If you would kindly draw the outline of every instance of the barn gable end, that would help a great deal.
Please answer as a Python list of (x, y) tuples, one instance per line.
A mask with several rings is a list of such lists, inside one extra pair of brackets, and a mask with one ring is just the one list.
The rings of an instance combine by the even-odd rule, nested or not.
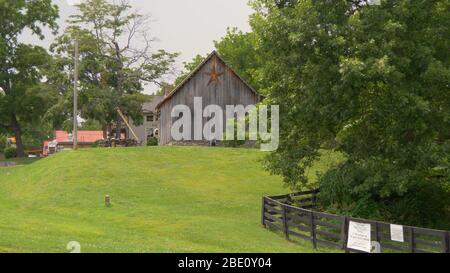
[[(171, 128), (173, 123), (176, 119), (171, 118), (172, 108), (177, 105), (186, 105), (191, 109), (192, 119), (193, 121), (194, 107), (194, 97), (202, 97), (204, 107), (208, 105), (219, 105), (225, 111), (227, 105), (241, 105), (246, 106), (251, 105), (255, 105), (262, 100), (262, 96), (257, 92), (226, 64), (224, 60), (214, 51), (173, 91), (169, 94), (159, 103), (157, 107), (160, 111), (160, 144), (163, 145), (173, 142), (171, 136)], [(208, 120), (204, 119), (204, 123)]]

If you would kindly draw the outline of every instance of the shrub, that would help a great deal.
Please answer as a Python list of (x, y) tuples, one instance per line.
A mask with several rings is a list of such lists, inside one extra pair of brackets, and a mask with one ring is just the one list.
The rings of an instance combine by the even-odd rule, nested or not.
[(4, 154), (6, 159), (15, 158), (17, 156), (17, 152), (16, 148), (12, 147), (9, 147), (4, 149)]
[[(447, 182), (438, 175), (412, 178), (407, 176), (401, 177), (394, 177), (388, 173), (383, 175), (370, 168), (357, 168), (349, 162), (344, 162), (339, 166), (329, 170), (319, 178), (320, 191), (319, 202), (328, 212), (370, 219), (387, 221), (407, 225), (412, 225), (442, 229), (448, 229), (450, 225), (449, 211), (450, 205), (450, 190)], [(393, 192), (388, 189), (393, 186), (401, 190)], [(361, 181), (372, 181), (370, 185), (361, 184)]]
[(224, 139), (222, 142), (225, 147), (232, 147), (234, 148), (239, 147), (245, 144), (245, 141), (243, 140), (228, 140)]
[(0, 135), (0, 153), (4, 153), (3, 152), (6, 147), (6, 143), (7, 139), (6, 136)]
[[(227, 121), (227, 127), (229, 123), (230, 124), (235, 127), (234, 128), (234, 135), (232, 140), (227, 140), (227, 136), (226, 132), (224, 132), (222, 142), (225, 147), (232, 147), (234, 148), (239, 147), (245, 144), (247, 142), (244, 140), (238, 140), (238, 124), (242, 124), (242, 123), (246, 124), (248, 123), (248, 119), (247, 116), (244, 120), (239, 120), (231, 119)], [(249, 138), (249, 134), (247, 130), (246, 130), (245, 134), (245, 138), (248, 139)]]
[(92, 148), (96, 148), (104, 146), (104, 140), (97, 140), (97, 142), (96, 140), (92, 146)]
[(147, 146), (158, 146), (158, 139), (155, 137), (151, 137), (147, 139)]

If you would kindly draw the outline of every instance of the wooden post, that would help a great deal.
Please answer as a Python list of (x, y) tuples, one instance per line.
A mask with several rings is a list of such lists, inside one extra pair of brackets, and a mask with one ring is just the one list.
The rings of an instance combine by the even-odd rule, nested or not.
[(341, 240), (342, 246), (341, 246), (344, 251), (346, 248), (347, 237), (346, 239), (347, 231), (346, 229), (347, 225), (347, 217), (344, 216), (340, 219), (342, 219), (341, 228)]
[(292, 199), (291, 195), (288, 195), (286, 199), (286, 204), (292, 205)]
[(75, 39), (74, 44), (74, 78), (73, 103), (73, 127), (74, 125), (73, 132), (73, 149), (77, 151), (78, 145), (78, 118), (77, 120), (78, 114), (78, 68), (79, 58), (78, 41), (79, 40)]
[(313, 192), (311, 196), (312, 198), (312, 203), (311, 201), (312, 205), (312, 208), (316, 208), (317, 204), (317, 193), (315, 192)]
[[(120, 109), (121, 108), (117, 108), (116, 110), (119, 115), (126, 125), (131, 132), (137, 142), (140, 143), (140, 140), (128, 122), (127, 119)], [(122, 128), (118, 129), (121, 130), (121, 129)]]
[(289, 240), (288, 222), (287, 217), (287, 209), (285, 205), (282, 205), (282, 214), (283, 224), (283, 228), (286, 241), (287, 240)]
[(376, 240), (381, 246), (381, 235), (380, 224), (377, 222), (375, 222), (375, 234)]
[(265, 203), (266, 203), (265, 201), (266, 197), (263, 197), (262, 200), (262, 207), (261, 218), (261, 222), (263, 227), (266, 228), (265, 221)]
[(312, 211), (310, 211), (310, 233), (311, 239), (313, 246), (314, 249), (317, 249), (316, 234), (314, 220), (314, 212)]
[(410, 227), (409, 230), (410, 235), (409, 239), (409, 243), (410, 251), (411, 253), (415, 253), (415, 239), (414, 228)]
[(450, 253), (450, 232), (444, 232), (443, 237), (443, 242), (442, 240), (443, 248), (443, 253)]
[(344, 234), (345, 234), (344, 236), (345, 240), (344, 241), (344, 245), (345, 253), (350, 253), (350, 252), (347, 247), (348, 237), (348, 229), (349, 221), (348, 217), (343, 217), (345, 218), (345, 222), (343, 223), (345, 223)]
[(111, 205), (111, 199), (109, 195), (105, 195), (105, 205), (106, 207), (110, 207)]

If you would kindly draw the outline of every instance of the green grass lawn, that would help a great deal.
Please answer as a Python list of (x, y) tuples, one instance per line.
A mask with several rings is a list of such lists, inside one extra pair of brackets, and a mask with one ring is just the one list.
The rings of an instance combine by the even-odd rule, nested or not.
[[(222, 148), (177, 147), (148, 147), (143, 148), (91, 149), (64, 152), (28, 165), (9, 168), (0, 168), (0, 252), (67, 252), (66, 246), (69, 241), (80, 241), (82, 252), (313, 252), (309, 242), (297, 243), (288, 242), (279, 234), (263, 229), (260, 223), (261, 196), (286, 193), (290, 190), (283, 187), (281, 178), (269, 175), (263, 170), (259, 161), (265, 154), (257, 150)], [(111, 194), (112, 208), (104, 207), (104, 194)]]
[(26, 165), (31, 164), (39, 160), (41, 158), (20, 158), (4, 159), (0, 154), (0, 163), (3, 162), (13, 162), (17, 164), (18, 165)]

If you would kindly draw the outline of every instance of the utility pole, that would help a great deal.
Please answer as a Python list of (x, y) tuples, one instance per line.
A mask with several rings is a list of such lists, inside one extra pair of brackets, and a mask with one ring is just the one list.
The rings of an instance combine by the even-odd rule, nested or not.
[(78, 145), (78, 118), (77, 120), (78, 114), (77, 98), (78, 96), (78, 68), (79, 58), (78, 45), (78, 41), (79, 40), (75, 39), (74, 44), (74, 49), (75, 53), (74, 56), (74, 93), (73, 95), (74, 99), (73, 108), (74, 106), (73, 113), (73, 149), (77, 151)]

